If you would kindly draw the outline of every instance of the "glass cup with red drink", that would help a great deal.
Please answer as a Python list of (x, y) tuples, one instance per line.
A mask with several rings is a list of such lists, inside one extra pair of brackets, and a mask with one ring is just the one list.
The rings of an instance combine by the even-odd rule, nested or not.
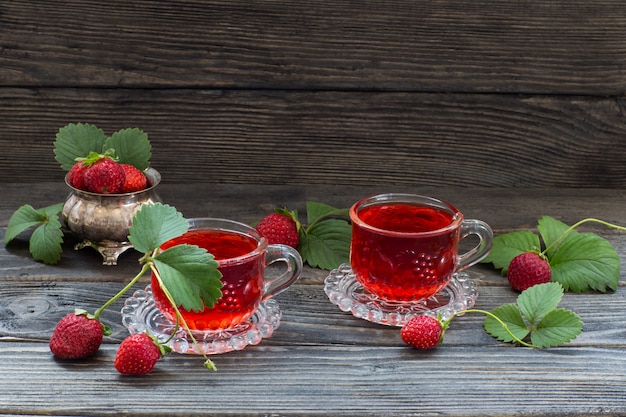
[[(385, 301), (398, 302), (414, 302), (426, 299), (436, 294), (447, 286), (454, 274), (474, 265), (487, 255), (492, 245), (493, 232), (484, 221), (464, 218), (461, 212), (449, 203), (433, 198), (411, 194), (383, 194), (362, 199), (351, 207), (352, 235), (350, 264), (356, 280), (371, 294)], [(459, 242), (471, 235), (478, 236), (478, 244), (466, 252), (459, 254)]]
[[(207, 307), (197, 312), (178, 308), (189, 329), (203, 331), (216, 331), (234, 328), (241, 325), (245, 326), (247, 320), (251, 318), (261, 303), (271, 298), (286, 289), (294, 283), (302, 272), (302, 260), (297, 250), (285, 245), (270, 245), (253, 227), (231, 220), (207, 218), (188, 219), (190, 226), (188, 232), (163, 244), (162, 249), (184, 243), (200, 246), (213, 255), (218, 263), (218, 268), (222, 274), (222, 295), (212, 308)], [(155, 307), (170, 320), (176, 322), (175, 311), (156, 279), (153, 275), (151, 284)], [(266, 277), (265, 271), (268, 265), (283, 261), (288, 266), (279, 276)]]

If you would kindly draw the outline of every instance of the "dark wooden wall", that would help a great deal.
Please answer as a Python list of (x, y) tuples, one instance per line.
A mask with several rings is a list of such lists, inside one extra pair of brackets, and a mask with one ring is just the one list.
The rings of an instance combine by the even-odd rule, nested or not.
[(378, 0), (270, 1), (236, 0), (208, 1), (119, 0), (17, 1), (0, 1), (0, 182), (61, 181), (63, 174), (53, 156), (52, 145), (57, 129), (71, 122), (92, 122), (110, 133), (127, 126), (146, 130), (153, 144), (153, 166), (163, 174), (164, 182), (364, 184), (477, 185), (496, 187), (597, 187), (620, 188), (626, 186), (626, 3), (622, 0), (475, 0)]

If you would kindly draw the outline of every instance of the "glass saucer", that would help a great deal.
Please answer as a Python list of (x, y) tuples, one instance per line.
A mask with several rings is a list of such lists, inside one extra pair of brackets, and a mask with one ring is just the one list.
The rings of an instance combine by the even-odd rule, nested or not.
[[(249, 345), (257, 345), (265, 338), (269, 338), (279, 326), (282, 314), (277, 303), (273, 298), (261, 303), (254, 315), (246, 322), (229, 329), (213, 331), (203, 331), (193, 330), (192, 333), (198, 344), (194, 344), (186, 330), (180, 327), (172, 339), (167, 344), (174, 351), (179, 353), (200, 354), (218, 354), (243, 349)], [(122, 322), (131, 334), (147, 331), (161, 342), (165, 342), (177, 327), (155, 307), (150, 284), (143, 290), (139, 290), (126, 300), (122, 309)]]
[(339, 268), (332, 270), (326, 278), (324, 290), (331, 302), (339, 307), (342, 311), (350, 312), (356, 317), (380, 324), (392, 326), (403, 326), (410, 318), (420, 315), (440, 315), (445, 320), (474, 306), (478, 294), (475, 283), (470, 279), (468, 272), (463, 272), (454, 274), (448, 286), (435, 295), (427, 299), (414, 302), (392, 302), (383, 300), (365, 290), (361, 284), (357, 281), (349, 265), (343, 263)]

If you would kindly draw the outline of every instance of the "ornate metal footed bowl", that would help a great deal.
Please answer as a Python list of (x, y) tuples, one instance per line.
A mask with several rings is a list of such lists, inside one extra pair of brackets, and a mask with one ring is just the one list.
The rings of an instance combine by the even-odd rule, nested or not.
[(62, 216), (66, 227), (79, 239), (84, 240), (74, 248), (79, 249), (89, 246), (97, 250), (103, 256), (103, 265), (116, 265), (119, 255), (133, 246), (128, 240), (129, 229), (133, 217), (139, 208), (144, 204), (149, 204), (161, 201), (155, 190), (161, 179), (160, 174), (154, 168), (149, 168), (144, 172), (148, 181), (148, 188), (142, 191), (120, 194), (100, 194), (79, 190), (70, 186), (66, 179), (66, 183), (72, 190), (65, 202), (62, 211)]

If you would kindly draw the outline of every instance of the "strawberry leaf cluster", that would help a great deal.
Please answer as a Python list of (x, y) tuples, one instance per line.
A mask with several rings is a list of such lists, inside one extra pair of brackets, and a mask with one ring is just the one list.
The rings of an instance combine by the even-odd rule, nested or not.
[(54, 146), (55, 158), (64, 170), (69, 171), (79, 158), (84, 158), (94, 152), (98, 154), (112, 153), (118, 163), (132, 165), (142, 171), (149, 167), (151, 155), (151, 146), (146, 133), (137, 128), (129, 128), (120, 130), (107, 137), (103, 130), (91, 124), (79, 123), (71, 123), (60, 129), (56, 135)]
[(491, 311), (491, 315), (487, 315), (484, 322), (484, 330), (493, 337), (504, 342), (513, 342), (526, 339), (530, 341), (530, 346), (537, 348), (546, 348), (561, 345), (572, 340), (582, 332), (582, 321), (579, 316), (570, 310), (557, 307), (563, 296), (563, 288), (559, 283), (551, 282), (532, 286), (521, 293), (514, 304), (504, 304)]
[(614, 247), (605, 239), (593, 233), (582, 233), (578, 232), (568, 225), (549, 216), (543, 216), (538, 222), (537, 229), (539, 234), (528, 231), (516, 231), (496, 236), (490, 253), (482, 262), (491, 263), (505, 275), (512, 259), (521, 254), (530, 251), (539, 252), (543, 249), (543, 254), (547, 260), (552, 271), (552, 281), (561, 284), (565, 291), (581, 292), (589, 290), (604, 292), (608, 290), (616, 290), (619, 281), (620, 265), (619, 257)]
[(299, 228), (299, 240), (298, 249), (304, 262), (313, 267), (327, 270), (331, 270), (344, 263), (349, 262), (349, 256), (351, 236), (351, 224), (345, 219), (349, 217), (349, 209), (340, 209), (318, 202), (307, 202), (306, 206), (307, 214), (307, 226)]
[(35, 228), (29, 239), (29, 250), (33, 259), (49, 264), (57, 264), (61, 257), (63, 238), (62, 226), (59, 217), (63, 206), (63, 202), (53, 205), (38, 209), (33, 208), (31, 205), (26, 204), (17, 209), (10, 218), (4, 237), (5, 246), (21, 233), (30, 228)]
[(203, 309), (205, 305), (211, 307), (221, 296), (221, 274), (218, 269), (218, 264), (213, 255), (206, 250), (195, 245), (185, 244), (176, 245), (162, 251), (158, 250), (163, 243), (181, 235), (188, 230), (188, 222), (174, 207), (160, 203), (156, 203), (142, 206), (135, 215), (129, 231), (129, 240), (136, 250), (145, 254), (143, 259), (160, 279), (160, 284), (168, 290), (176, 306), (181, 306), (185, 309), (199, 311)]

